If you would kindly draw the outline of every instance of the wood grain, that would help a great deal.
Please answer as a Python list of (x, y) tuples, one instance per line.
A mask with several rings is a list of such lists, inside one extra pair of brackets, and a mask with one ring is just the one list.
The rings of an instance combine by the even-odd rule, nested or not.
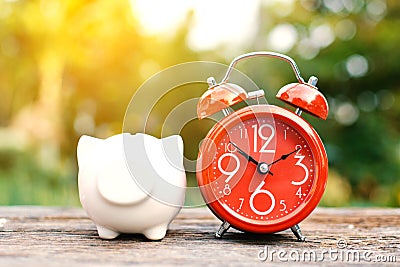
[[(220, 239), (215, 239), (214, 234), (221, 223), (206, 208), (184, 209), (172, 223), (166, 237), (161, 242), (148, 241), (141, 235), (123, 235), (114, 240), (103, 240), (98, 237), (95, 226), (82, 209), (75, 208), (22, 206), (0, 207), (0, 266), (130, 266), (136, 264), (146, 266), (174, 266), (178, 265), (201, 266), (252, 266), (284, 262), (288, 265), (336, 265), (338, 262), (343, 265), (383, 263), (394, 267), (400, 263), (400, 209), (342, 208), (317, 208), (311, 216), (301, 223), (302, 232), (307, 238), (307, 242), (298, 242), (289, 230), (275, 234), (265, 235), (246, 234), (231, 229)], [(267, 257), (264, 261), (259, 260)]]

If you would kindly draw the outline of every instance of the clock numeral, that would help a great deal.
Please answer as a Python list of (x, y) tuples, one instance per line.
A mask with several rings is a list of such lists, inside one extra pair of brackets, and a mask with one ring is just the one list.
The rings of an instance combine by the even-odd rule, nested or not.
[(304, 197), (303, 196), (302, 191), (300, 186), (296, 193), (296, 195), (300, 198)]
[(234, 145), (230, 142), (226, 143), (225, 144), (225, 152), (236, 152), (237, 150), (237, 148), (233, 146)]
[[(265, 189), (261, 189), (262, 187), (265, 183), (263, 180), (253, 193), (250, 198), (250, 207), (253, 212), (259, 215), (266, 215), (270, 213), (274, 209), (275, 205), (275, 198), (273, 194), (269, 191)], [(271, 205), (268, 210), (262, 211), (261, 211), (255, 208), (254, 203), (254, 199), (257, 194), (264, 194), (268, 196), (271, 200)]]
[(278, 211), (285, 211), (287, 207), (285, 203), (285, 200), (280, 200), (280, 205), (282, 205), (282, 208)]
[(285, 128), (284, 133), (284, 140), (287, 140), (287, 130)]
[(223, 194), (226, 195), (230, 195), (231, 194), (231, 190), (229, 184), (225, 184), (223, 191)]
[(308, 179), (309, 173), (309, 171), (306, 165), (305, 166), (302, 162), (305, 157), (306, 156), (300, 155), (301, 147), (300, 145), (296, 145), (296, 147), (294, 148), (298, 149), (294, 157), (295, 158), (299, 160), (295, 163), (295, 166), (299, 166), (300, 167), (304, 170), (305, 174), (303, 179), (300, 181), (292, 181), (290, 182), (294, 185), (301, 185), (305, 183)]
[[(265, 124), (261, 125), (258, 129), (258, 124), (255, 124), (251, 126), (254, 129), (253, 134), (254, 132), (253, 145), (253, 151), (255, 152), (268, 153), (275, 153), (275, 149), (267, 149), (267, 147), (273, 139), (275, 135), (275, 128), (269, 124)], [(268, 128), (271, 130), (271, 134), (269, 136), (265, 136), (263, 133), (263, 128)], [(259, 150), (258, 148), (258, 138), (259, 138), (266, 142), (264, 142), (264, 143)]]
[[(240, 162), (238, 158), (235, 154), (231, 153), (224, 153), (218, 160), (218, 167), (219, 171), (223, 174), (228, 175), (228, 176), (225, 180), (226, 183), (228, 183), (235, 174), (236, 174), (240, 167)], [(222, 160), (227, 157), (230, 157), (234, 159), (235, 163), (235, 167), (232, 171), (228, 171), (222, 167)], [(228, 165), (229, 166), (231, 164), (228, 164)], [(230, 163), (231, 161), (228, 162)]]
[(248, 138), (248, 135), (247, 128), (240, 128), (240, 138), (243, 139), (243, 138), (246, 139)]
[(240, 204), (237, 210), (238, 213), (241, 209), (243, 205), (245, 199), (243, 198), (239, 198)]

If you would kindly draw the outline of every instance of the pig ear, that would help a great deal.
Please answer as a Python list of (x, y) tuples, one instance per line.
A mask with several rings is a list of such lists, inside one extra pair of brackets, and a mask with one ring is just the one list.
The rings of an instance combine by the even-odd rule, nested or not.
[(103, 141), (104, 140), (100, 139), (85, 135), (81, 136), (78, 142), (77, 149), (77, 159), (79, 168), (81, 168), (85, 166), (92, 160), (95, 155), (93, 153), (97, 148)]
[(174, 135), (162, 139), (162, 146), (163, 152), (169, 163), (178, 168), (182, 165), (183, 159), (183, 141), (180, 135)]
[(174, 135), (164, 138), (161, 139), (165, 150), (167, 151), (171, 150), (175, 152), (173, 153), (178, 153), (179, 155), (183, 155), (183, 141), (180, 135)]

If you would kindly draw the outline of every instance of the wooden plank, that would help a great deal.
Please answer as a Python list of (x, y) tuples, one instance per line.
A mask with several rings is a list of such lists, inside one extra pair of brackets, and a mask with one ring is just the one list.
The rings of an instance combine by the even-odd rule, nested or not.
[(307, 237), (307, 242), (297, 242), (290, 231), (267, 235), (245, 234), (232, 229), (220, 240), (214, 238), (214, 234), (220, 223), (206, 208), (192, 209), (184, 209), (172, 223), (166, 237), (158, 242), (147, 241), (142, 235), (123, 235), (114, 240), (103, 240), (98, 237), (95, 226), (82, 209), (75, 208), (15, 206), (16, 207), (0, 207), (0, 266), (129, 266), (136, 264), (147, 266), (205, 265), (220, 266), (252, 266), (283, 262), (293, 266), (315, 264), (334, 264), (338, 262), (345, 265), (365, 264), (380, 260), (393, 267), (400, 262), (400, 209), (347, 208), (343, 209), (329, 208), (318, 208), (311, 216), (301, 223), (302, 230)]

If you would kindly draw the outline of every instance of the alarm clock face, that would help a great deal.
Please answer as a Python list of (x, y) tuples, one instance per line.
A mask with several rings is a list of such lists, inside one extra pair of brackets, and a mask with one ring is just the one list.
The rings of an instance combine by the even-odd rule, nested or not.
[(268, 233), (275, 232), (289, 228), (303, 220), (317, 206), (326, 186), (327, 170), (327, 158), (322, 142), (316, 133), (307, 122), (293, 113), (282, 108), (272, 106), (263, 105), (244, 108), (226, 117), (215, 126), (210, 132), (203, 143), (199, 154), (197, 178), (202, 193), (212, 211), (221, 219), (227, 221), (233, 226), (238, 229), (251, 232)]

